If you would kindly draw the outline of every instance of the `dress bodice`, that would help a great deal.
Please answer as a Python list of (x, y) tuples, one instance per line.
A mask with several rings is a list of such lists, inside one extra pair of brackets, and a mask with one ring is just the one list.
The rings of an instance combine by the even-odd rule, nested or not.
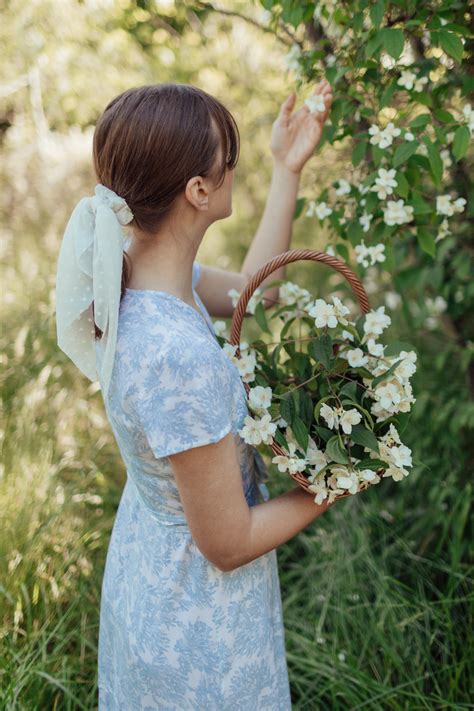
[[(108, 393), (104, 403), (128, 475), (133, 479), (142, 500), (155, 518), (165, 524), (187, 525), (168, 454), (212, 441), (218, 441), (228, 431), (232, 431), (238, 452), (244, 494), (249, 506), (269, 499), (268, 489), (264, 483), (268, 476), (263, 459), (255, 447), (246, 443), (238, 434), (248, 413), (246, 393), (237, 368), (221, 348), (215, 334), (210, 316), (195, 288), (201, 267), (196, 261), (193, 265), (193, 294), (202, 316), (189, 304), (169, 292), (127, 289), (120, 304), (115, 360)], [(96, 340), (96, 351), (99, 361), (102, 355), (100, 342)]]

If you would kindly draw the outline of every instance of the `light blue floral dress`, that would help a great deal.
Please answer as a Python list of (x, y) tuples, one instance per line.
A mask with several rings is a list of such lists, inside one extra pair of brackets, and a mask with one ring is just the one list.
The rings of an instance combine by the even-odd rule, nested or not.
[[(286, 662), (281, 598), (275, 549), (234, 570), (223, 573), (203, 556), (193, 539), (184, 515), (168, 455), (219, 440), (232, 430), (238, 448), (243, 488), (249, 506), (268, 500), (265, 464), (257, 450), (238, 435), (247, 411), (245, 390), (236, 367), (217, 342), (210, 316), (195, 290), (201, 265), (193, 263), (193, 295), (202, 313), (169, 292), (127, 289), (120, 306), (116, 355), (109, 392), (104, 405), (127, 471), (127, 479), (118, 508), (108, 550), (102, 586), (99, 635), (98, 670), (99, 711), (291, 711), (290, 689)], [(101, 358), (101, 346), (96, 342), (97, 357)]]

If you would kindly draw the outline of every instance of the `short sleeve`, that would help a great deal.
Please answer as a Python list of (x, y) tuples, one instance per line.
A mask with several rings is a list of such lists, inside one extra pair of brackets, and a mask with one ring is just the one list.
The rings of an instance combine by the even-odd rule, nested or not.
[(201, 274), (201, 267), (200, 263), (196, 262), (193, 262), (192, 279), (192, 285), (194, 289), (197, 285), (199, 281)]
[(232, 389), (230, 375), (224, 360), (225, 356), (206, 339), (206, 344), (198, 340), (191, 344), (181, 342), (172, 349), (168, 348), (165, 353), (158, 354), (147, 368), (142, 392), (137, 404), (139, 419), (149, 445), (155, 457), (159, 458), (207, 444), (219, 441), (232, 429)]

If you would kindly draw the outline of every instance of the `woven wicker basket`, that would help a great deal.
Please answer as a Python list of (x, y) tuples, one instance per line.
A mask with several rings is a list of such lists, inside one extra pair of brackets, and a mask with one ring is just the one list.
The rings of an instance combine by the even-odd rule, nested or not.
[[(241, 330), (248, 303), (254, 292), (266, 278), (270, 274), (282, 266), (300, 260), (307, 260), (325, 263), (339, 272), (347, 279), (358, 301), (361, 310), (364, 315), (371, 310), (366, 292), (360, 280), (343, 260), (322, 252), (310, 249), (298, 249), (281, 253), (264, 264), (252, 277), (241, 294), (234, 310), (231, 323), (230, 344), (237, 346), (236, 357), (240, 358)], [(313, 495), (309, 489), (310, 483), (303, 472), (292, 473), (288, 473), (304, 490)], [(271, 448), (275, 455), (285, 455), (286, 453), (276, 441), (272, 439)], [(369, 482), (363, 482), (360, 487), (359, 491), (363, 491), (369, 486)], [(335, 497), (335, 500), (351, 495), (348, 491)], [(250, 389), (249, 383), (243, 383), (248, 396)], [(385, 470), (379, 468), (376, 473), (380, 476)], [(337, 343), (334, 348), (338, 348)]]

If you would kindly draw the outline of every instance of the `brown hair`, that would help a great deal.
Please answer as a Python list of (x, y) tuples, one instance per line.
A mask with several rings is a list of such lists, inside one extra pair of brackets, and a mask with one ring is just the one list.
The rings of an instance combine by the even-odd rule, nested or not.
[[(96, 125), (93, 138), (93, 163), (98, 182), (113, 190), (126, 201), (134, 215), (130, 226), (153, 234), (171, 212), (176, 199), (183, 191), (188, 180), (196, 175), (210, 177), (219, 188), (225, 178), (226, 170), (234, 168), (238, 160), (240, 148), (240, 138), (236, 121), (228, 109), (215, 98), (203, 90), (189, 84), (163, 83), (142, 86), (128, 89), (109, 102)], [(121, 289), (121, 299), (130, 275), (128, 256), (124, 250)], [(220, 170), (214, 169), (219, 144), (223, 149)], [(102, 338), (102, 332), (95, 323), (95, 338)]]

